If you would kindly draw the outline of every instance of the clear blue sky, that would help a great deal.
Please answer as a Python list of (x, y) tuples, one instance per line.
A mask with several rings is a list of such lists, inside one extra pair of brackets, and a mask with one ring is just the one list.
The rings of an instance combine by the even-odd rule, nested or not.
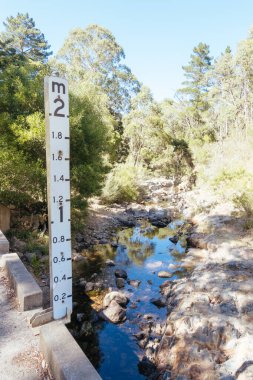
[(123, 47), (126, 55), (126, 62), (141, 82), (150, 87), (156, 99), (160, 100), (166, 97), (172, 97), (183, 81), (183, 73), (182, 66), (188, 63), (193, 47), (202, 41), (210, 45), (211, 53), (216, 58), (229, 44), (234, 52), (238, 42), (246, 37), (250, 28), (253, 24), (253, 0), (70, 0), (0, 0), (0, 31), (4, 30), (2, 23), (8, 16), (26, 12), (35, 20), (36, 26), (42, 30), (50, 44), (55, 54), (61, 46), (69, 31), (76, 27), (84, 28), (89, 24), (94, 23), (99, 24), (111, 30), (119, 44)]

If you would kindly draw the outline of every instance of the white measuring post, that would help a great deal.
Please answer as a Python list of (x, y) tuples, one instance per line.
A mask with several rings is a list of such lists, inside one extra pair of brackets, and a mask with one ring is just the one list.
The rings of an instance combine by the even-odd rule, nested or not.
[(72, 310), (72, 271), (71, 248), (71, 230), (70, 207), (70, 152), (69, 113), (68, 83), (66, 79), (52, 76), (45, 78), (44, 82), (46, 133), (47, 179), (48, 213), (49, 235), (50, 273), (51, 304), (53, 307), (53, 319), (59, 319), (66, 317), (70, 317)]

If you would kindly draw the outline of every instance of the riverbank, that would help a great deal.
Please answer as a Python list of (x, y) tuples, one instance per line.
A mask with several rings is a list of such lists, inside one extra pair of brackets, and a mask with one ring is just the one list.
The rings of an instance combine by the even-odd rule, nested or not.
[(196, 380), (235, 379), (253, 379), (253, 363), (252, 359), (253, 337), (252, 321), (253, 313), (252, 293), (253, 285), (253, 241), (251, 231), (245, 229), (245, 220), (237, 215), (233, 204), (223, 203), (207, 189), (201, 188), (184, 195), (185, 212), (195, 225), (189, 240), (191, 247), (182, 265), (193, 269), (189, 277), (168, 285), (165, 294), (167, 294), (167, 310), (168, 314), (164, 333), (156, 352), (154, 362), (163, 373), (167, 373), (169, 379), (192, 379)]
[[(147, 320), (144, 327), (148, 325), (148, 329), (136, 332), (136, 338), (143, 354), (139, 357), (139, 368), (146, 378), (153, 379), (216, 380), (253, 379), (253, 363), (251, 358), (253, 305), (251, 300), (253, 263), (253, 245), (250, 230), (245, 230), (245, 221), (238, 213), (233, 204), (225, 203), (217, 196), (204, 187), (189, 191), (186, 186), (174, 187), (172, 181), (162, 178), (146, 181), (146, 199), (141, 203), (105, 206), (97, 198), (91, 199), (85, 231), (76, 234), (73, 249), (74, 268), (82, 263), (84, 268), (90, 265), (90, 271), (84, 279), (77, 273), (74, 282), (76, 293), (80, 293), (83, 301), (87, 295), (93, 307), (88, 310), (77, 311), (75, 306), (74, 319), (80, 319), (78, 330), (71, 326), (70, 331), (78, 339), (81, 333), (90, 339), (84, 343), (84, 348), (94, 356), (100, 354), (89, 345), (94, 338), (92, 325), (87, 320), (97, 321), (97, 311), (101, 310), (105, 293), (117, 289), (114, 273), (116, 268), (108, 262), (102, 271), (97, 273), (96, 253), (91, 250), (95, 247), (99, 253), (106, 247), (116, 250), (119, 244), (119, 230), (138, 227), (141, 220), (146, 220), (154, 228), (167, 228), (168, 223), (179, 218), (194, 224), (184, 231), (187, 241), (187, 254), (180, 258), (180, 268), (185, 270), (186, 276), (164, 279), (160, 287), (160, 297), (167, 310), (167, 316), (161, 324)], [(39, 277), (43, 288), (48, 290), (48, 278), (43, 272)], [(176, 233), (172, 237), (175, 242), (180, 234)], [(81, 315), (87, 313), (84, 322)], [(25, 252), (23, 258), (30, 258)], [(47, 257), (42, 257), (44, 263)]]
[[(207, 189), (201, 188), (190, 191), (181, 190), (177, 193), (161, 186), (159, 191), (163, 195), (157, 202), (153, 202), (152, 207), (147, 203), (140, 205), (129, 205), (123, 210), (121, 206), (106, 209), (98, 204), (93, 208), (92, 221), (88, 228), (100, 243), (108, 242), (115, 243), (115, 230), (120, 226), (127, 225), (140, 217), (148, 218), (150, 207), (156, 211), (167, 210), (170, 214), (175, 216), (183, 213), (185, 217), (194, 224), (188, 239), (188, 253), (182, 260), (182, 267), (191, 270), (190, 275), (184, 278), (165, 282), (161, 289), (162, 297), (166, 299), (167, 313), (167, 318), (159, 343), (150, 351), (151, 344), (147, 338), (144, 348), (145, 355), (142, 364), (150, 368), (149, 376), (153, 379), (192, 379), (197, 380), (214, 379), (253, 379), (253, 366), (251, 351), (253, 332), (251, 325), (253, 314), (253, 307), (251, 296), (253, 285), (252, 275), (253, 269), (253, 243), (250, 231), (245, 229), (245, 220), (239, 216), (233, 204), (223, 203), (221, 199)], [(156, 370), (152, 367), (151, 363), (156, 365)], [(109, 234), (104, 233), (108, 227)]]

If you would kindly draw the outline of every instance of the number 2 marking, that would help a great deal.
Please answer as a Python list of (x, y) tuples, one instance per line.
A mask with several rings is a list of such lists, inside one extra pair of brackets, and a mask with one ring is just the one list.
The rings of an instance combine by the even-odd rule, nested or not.
[(65, 104), (63, 100), (59, 97), (55, 99), (54, 102), (55, 103), (60, 102), (61, 104), (61, 106), (60, 106), (55, 109), (54, 116), (61, 117), (65, 117), (65, 114), (59, 113), (57, 112), (64, 108)]

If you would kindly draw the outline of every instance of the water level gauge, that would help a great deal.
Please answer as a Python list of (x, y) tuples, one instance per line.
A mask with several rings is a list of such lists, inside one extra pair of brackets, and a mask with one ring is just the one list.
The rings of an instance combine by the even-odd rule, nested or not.
[(71, 249), (71, 231), (70, 208), (70, 170), (69, 166), (70, 162), (69, 109), (68, 86), (67, 80), (59, 77), (45, 77), (44, 85), (45, 97), (46, 137), (47, 167), (47, 190), (48, 202), (49, 236), (50, 268), (50, 278), (51, 300), (53, 308), (53, 315), (54, 319), (59, 319), (70, 315), (72, 311), (72, 272)]

